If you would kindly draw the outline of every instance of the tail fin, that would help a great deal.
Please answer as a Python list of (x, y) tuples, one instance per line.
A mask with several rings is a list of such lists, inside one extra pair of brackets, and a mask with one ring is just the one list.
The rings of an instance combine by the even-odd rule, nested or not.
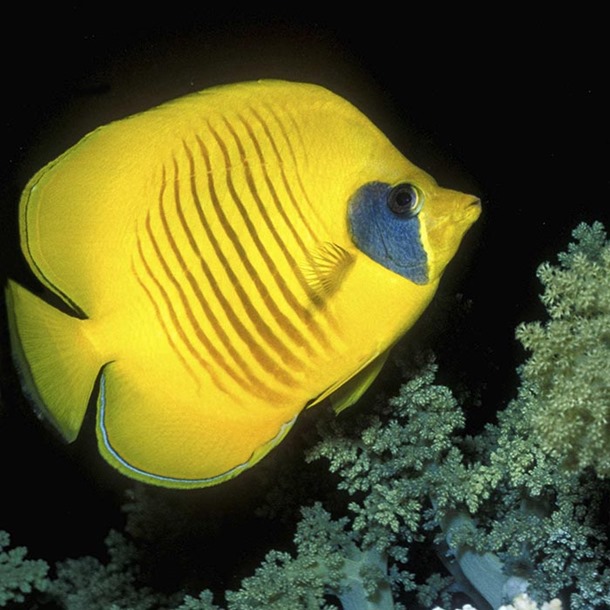
[(102, 363), (99, 355), (84, 332), (87, 322), (64, 313), (48, 304), (15, 282), (9, 281), (6, 292), (10, 334), (14, 359), (21, 375), (24, 388), (39, 409), (49, 418), (68, 441), (75, 439), (81, 426), (92, 390)]

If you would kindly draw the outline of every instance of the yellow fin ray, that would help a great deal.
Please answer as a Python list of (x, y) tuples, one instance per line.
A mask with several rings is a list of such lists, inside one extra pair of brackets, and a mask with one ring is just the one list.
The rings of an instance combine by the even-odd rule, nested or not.
[(348, 250), (337, 244), (329, 242), (320, 243), (309, 253), (307, 262), (303, 266), (304, 277), (315, 294), (322, 298), (332, 295), (340, 286), (354, 260), (353, 256)]
[(56, 309), (15, 282), (9, 281), (6, 292), (9, 318), (9, 324), (14, 356), (28, 394), (43, 414), (47, 416), (68, 441), (74, 440), (78, 434), (101, 364), (100, 358), (84, 332), (87, 321), (73, 317)]
[(386, 351), (369, 361), (349, 379), (340, 381), (329, 388), (312, 402), (307, 405), (308, 409), (326, 399), (329, 400), (334, 411), (338, 414), (356, 402), (366, 391), (376, 378), (383, 367), (389, 355), (390, 349)]

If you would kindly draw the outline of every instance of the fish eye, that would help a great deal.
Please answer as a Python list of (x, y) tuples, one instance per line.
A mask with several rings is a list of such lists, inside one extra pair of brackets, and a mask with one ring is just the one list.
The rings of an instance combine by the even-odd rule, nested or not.
[(387, 203), (390, 210), (396, 215), (402, 217), (409, 217), (417, 215), (423, 206), (423, 196), (416, 187), (409, 183), (401, 183), (392, 188), (389, 194)]

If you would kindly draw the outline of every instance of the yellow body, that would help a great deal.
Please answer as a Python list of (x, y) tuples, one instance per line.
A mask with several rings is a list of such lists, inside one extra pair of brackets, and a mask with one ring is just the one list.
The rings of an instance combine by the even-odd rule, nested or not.
[[(414, 166), (352, 105), (318, 86), (266, 81), (209, 89), (97, 129), (39, 172), (28, 184), (20, 204), (22, 249), (38, 278), (76, 313), (72, 316), (53, 308), (11, 281), (7, 292), (14, 348), (28, 387), (38, 403), (69, 441), (77, 435), (94, 385), (99, 376), (98, 437), (101, 453), (125, 474), (155, 484), (182, 487), (206, 486), (230, 478), (253, 464), (282, 439), (301, 410), (334, 392), (337, 410), (353, 403), (374, 377), (388, 349), (411, 326), (434, 295), (442, 271), (480, 210), (473, 197), (438, 187), (430, 176)], [(348, 200), (360, 185), (372, 181), (415, 183), (426, 199), (420, 215), (422, 243), (428, 256), (430, 281), (419, 286), (368, 258), (353, 244), (346, 217)], [(341, 386), (356, 378), (355, 386), (341, 393)]]

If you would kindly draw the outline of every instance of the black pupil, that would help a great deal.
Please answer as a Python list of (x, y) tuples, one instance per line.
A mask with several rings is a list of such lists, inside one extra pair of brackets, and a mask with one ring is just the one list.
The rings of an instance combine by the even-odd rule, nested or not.
[(402, 185), (395, 188), (392, 193), (390, 199), (390, 208), (394, 213), (403, 214), (411, 212), (415, 205), (417, 200), (416, 193), (411, 185)]

